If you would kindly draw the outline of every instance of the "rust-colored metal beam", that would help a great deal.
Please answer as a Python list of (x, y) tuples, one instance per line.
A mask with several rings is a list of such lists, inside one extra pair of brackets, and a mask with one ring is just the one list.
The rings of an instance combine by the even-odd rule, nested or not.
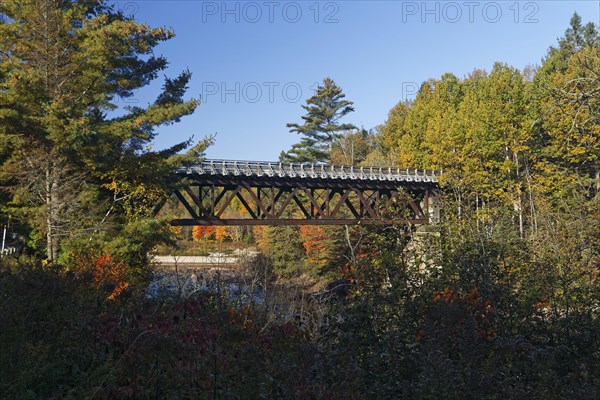
[(197, 214), (194, 208), (191, 206), (187, 200), (179, 190), (176, 190), (175, 193), (176, 197), (178, 198), (182, 205), (183, 205), (193, 218), (199, 219), (200, 218)]
[[(236, 188), (232, 190), (230, 194), (228, 195), (227, 196), (224, 203), (219, 210), (216, 215), (220, 217), (231, 203), (231, 202), (238, 194), (242, 188), (238, 185)], [(224, 188), (223, 193), (225, 193), (226, 189), (225, 190)]]
[(238, 192), (236, 195), (242, 204), (253, 219), (258, 219), (257, 215), (255, 214), (253, 210), (240, 193)]
[[(298, 188), (294, 188), (294, 189), (288, 192), (289, 194), (280, 206), (280, 208), (275, 214), (275, 218), (280, 218), (283, 213), (290, 203), (294, 198), (296, 193), (296, 192), (300, 190)], [(280, 193), (284, 192), (283, 188)]]
[[(382, 179), (365, 180), (349, 179), (328, 179), (300, 177), (215, 175), (192, 174), (187, 176), (171, 198), (180, 203), (182, 207), (176, 207), (172, 225), (178, 226), (201, 225), (343, 225), (372, 224), (377, 225), (400, 224), (429, 224), (429, 204), (437, 186), (437, 182), (415, 181), (400, 182)], [(249, 218), (229, 218), (228, 210), (236, 198)], [(166, 200), (162, 200), (155, 209), (155, 215), (165, 206)]]

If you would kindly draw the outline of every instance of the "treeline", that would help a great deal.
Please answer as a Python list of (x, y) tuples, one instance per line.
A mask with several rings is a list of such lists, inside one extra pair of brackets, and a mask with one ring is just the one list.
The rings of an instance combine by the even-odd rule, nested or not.
[[(300, 141), (280, 157), (282, 161), (301, 162), (328, 162), (349, 165), (436, 169), (443, 171), (444, 211), (446, 218), (462, 220), (461, 226), (475, 220), (478, 232), (492, 233), (499, 223), (511, 223), (520, 239), (532, 242), (544, 241), (543, 226), (555, 226), (557, 217), (584, 230), (598, 214), (598, 193), (600, 189), (600, 42), (597, 26), (592, 23), (584, 25), (575, 13), (569, 27), (556, 46), (550, 47), (541, 65), (520, 70), (497, 62), (490, 72), (478, 69), (461, 79), (450, 73), (424, 82), (414, 100), (401, 101), (391, 110), (385, 123), (370, 131), (339, 121), (352, 115), (353, 104), (333, 81), (327, 78), (304, 107), (303, 124), (288, 124), (292, 131), (302, 136)], [(277, 237), (286, 237), (286, 243), (295, 243), (297, 261), (305, 247), (298, 227), (267, 228), (266, 236), (273, 239), (263, 248), (270, 248), (276, 264), (289, 268), (288, 259), (277, 251)], [(347, 247), (338, 243), (347, 241), (343, 229), (325, 228), (328, 232), (321, 242), (324, 252), (347, 255)]]
[(592, 23), (582, 26), (579, 15), (574, 15), (569, 28), (556, 47), (551, 47), (540, 66), (522, 71), (498, 62), (490, 72), (476, 70), (462, 80), (451, 74), (423, 83), (414, 101), (400, 103), (391, 110), (388, 119), (377, 134), (379, 148), (371, 157), (384, 163), (412, 167), (441, 169), (445, 172), (444, 181), (450, 188), (459, 208), (464, 206), (478, 209), (482, 219), (490, 212), (489, 202), (512, 206), (521, 237), (535, 231), (539, 217), (535, 202), (548, 200), (555, 206), (576, 192), (588, 200), (596, 196), (600, 187), (599, 135), (600, 109), (598, 72), (600, 68), (598, 28)]

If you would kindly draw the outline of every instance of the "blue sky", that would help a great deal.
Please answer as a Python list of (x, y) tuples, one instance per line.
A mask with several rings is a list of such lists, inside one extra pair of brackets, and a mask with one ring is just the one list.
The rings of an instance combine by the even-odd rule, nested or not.
[[(208, 149), (206, 157), (249, 160), (276, 160), (280, 152), (299, 140), (296, 134), (289, 133), (285, 123), (301, 121), (302, 105), (313, 93), (314, 85), (330, 75), (354, 103), (356, 111), (346, 116), (346, 121), (370, 129), (384, 122), (390, 109), (399, 101), (412, 95), (422, 81), (450, 72), (461, 78), (476, 68), (490, 69), (497, 60), (521, 69), (530, 64), (538, 64), (548, 49), (564, 32), (574, 11), (578, 12), (585, 22), (600, 22), (600, 2), (593, 1), (274, 1), (127, 0), (116, 2), (119, 7), (151, 26), (166, 26), (174, 29), (176, 37), (155, 49), (171, 62), (165, 74), (173, 77), (187, 67), (194, 73), (187, 95), (202, 98), (203, 103), (193, 115), (172, 126), (159, 128), (154, 148), (161, 149), (193, 136), (197, 138), (216, 133), (216, 143)], [(145, 106), (154, 99), (162, 82), (158, 81), (137, 93), (133, 101)]]

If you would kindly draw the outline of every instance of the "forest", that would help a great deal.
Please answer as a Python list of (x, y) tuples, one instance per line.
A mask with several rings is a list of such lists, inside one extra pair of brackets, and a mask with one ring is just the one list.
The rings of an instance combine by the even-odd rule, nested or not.
[[(201, 100), (185, 95), (193, 72), (185, 70), (175, 77), (165, 77), (163, 87), (149, 107), (131, 106), (120, 109), (117, 102), (156, 80), (169, 61), (152, 50), (175, 36), (171, 29), (144, 25), (103, 0), (7, 0), (0, 3), (0, 223), (9, 226), (16, 253), (0, 256), (0, 399), (595, 399), (600, 393), (600, 29), (575, 13), (561, 38), (549, 41), (547, 54), (523, 70), (498, 62), (489, 71), (477, 68), (462, 78), (449, 73), (424, 81), (414, 99), (403, 99), (390, 109), (387, 120), (371, 130), (350, 124), (354, 105), (332, 78), (326, 77), (303, 106), (302, 123), (288, 123), (288, 131), (298, 134), (299, 142), (280, 154), (280, 161), (440, 170), (439, 220), (427, 226), (346, 226), (171, 227), (168, 216), (156, 218), (152, 211), (158, 200), (178, 184), (172, 171), (202, 159), (215, 138), (191, 139), (161, 151), (150, 147), (160, 127), (174, 124), (195, 111)], [(238, 280), (255, 288), (260, 298), (233, 294), (218, 274), (206, 290), (147, 292), (153, 276), (152, 253), (158, 248), (180, 250), (182, 242), (223, 246), (239, 243), (255, 247), (259, 254), (241, 263)]]

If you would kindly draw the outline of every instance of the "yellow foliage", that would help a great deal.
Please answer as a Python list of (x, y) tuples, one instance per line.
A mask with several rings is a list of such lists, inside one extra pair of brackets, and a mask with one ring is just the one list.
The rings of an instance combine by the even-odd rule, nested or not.
[(221, 242), (232, 239), (232, 235), (229, 231), (229, 228), (225, 226), (217, 226), (215, 229), (215, 239), (220, 242)]

